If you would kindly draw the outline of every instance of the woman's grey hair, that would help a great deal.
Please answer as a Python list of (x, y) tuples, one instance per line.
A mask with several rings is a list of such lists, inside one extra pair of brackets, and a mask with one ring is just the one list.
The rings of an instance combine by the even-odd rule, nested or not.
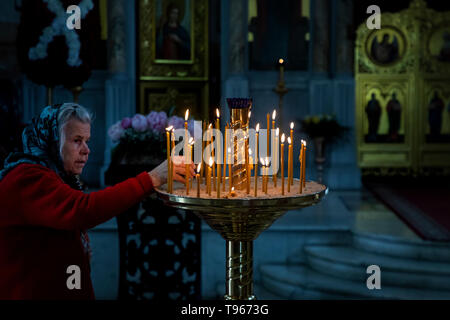
[(87, 109), (80, 105), (75, 103), (63, 103), (58, 112), (57, 119), (58, 124), (59, 144), (59, 152), (62, 157), (62, 149), (65, 142), (65, 133), (64, 128), (68, 121), (72, 119), (75, 119), (83, 123), (87, 123), (91, 124), (93, 120), (93, 116)]

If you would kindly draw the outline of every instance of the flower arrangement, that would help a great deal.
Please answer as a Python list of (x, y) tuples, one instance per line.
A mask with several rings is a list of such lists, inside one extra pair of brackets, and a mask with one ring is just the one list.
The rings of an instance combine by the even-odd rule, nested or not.
[[(112, 158), (117, 160), (117, 157), (121, 157), (125, 154), (139, 156), (152, 155), (155, 157), (163, 157), (166, 153), (166, 143), (165, 128), (172, 126), (176, 129), (180, 129), (184, 128), (184, 119), (175, 115), (169, 117), (165, 111), (151, 111), (148, 115), (136, 114), (131, 117), (126, 117), (112, 125), (108, 130), (108, 134), (115, 146), (112, 153)], [(188, 130), (192, 137), (194, 134), (194, 129), (195, 121), (192, 119), (188, 121)], [(201, 128), (196, 129), (201, 131)]]
[(311, 139), (322, 137), (327, 141), (331, 142), (343, 136), (343, 135), (348, 129), (348, 128), (339, 124), (334, 114), (320, 114), (318, 115), (309, 115), (304, 118), (300, 121), (301, 125), (301, 131), (307, 134)]

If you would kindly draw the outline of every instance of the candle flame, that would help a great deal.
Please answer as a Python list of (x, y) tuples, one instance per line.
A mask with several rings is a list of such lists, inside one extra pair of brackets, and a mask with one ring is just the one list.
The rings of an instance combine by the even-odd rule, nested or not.
[(209, 162), (209, 166), (212, 167), (213, 163), (213, 161), (212, 157), (210, 157)]
[(249, 111), (248, 114), (248, 118), (252, 117), (251, 116), (251, 111)]
[(277, 128), (276, 131), (276, 135), (278, 138), (279, 134), (279, 128)]
[(304, 145), (306, 149), (306, 141), (304, 141)]
[(288, 144), (291, 144), (291, 140), (289, 136), (287, 139)]
[(231, 153), (231, 148), (229, 148), (227, 149), (228, 153)]
[(263, 166), (265, 166), (265, 163), (263, 158), (260, 158), (260, 161)]
[(249, 154), (251, 157), (252, 153), (252, 149), (249, 149)]
[(187, 121), (189, 117), (189, 109), (187, 109), (185, 113), (185, 121)]
[(208, 129), (211, 129), (212, 128), (212, 124), (210, 123), (208, 127)]
[(281, 58), (278, 60), (279, 64), (283, 64), (284, 62), (285, 61)]
[(291, 122), (290, 126), (291, 130), (294, 128), (294, 122)]
[(172, 124), (171, 126), (167, 127), (166, 130), (167, 131), (171, 131), (173, 128)]
[(191, 136), (188, 142), (190, 145), (193, 145), (195, 141), (194, 140)]
[(233, 186), (231, 191), (233, 192), (234, 191), (234, 187)]
[(201, 164), (203, 163), (200, 162), (197, 167), (197, 174), (199, 174), (201, 169)]
[(276, 114), (276, 110), (274, 110), (272, 114), (272, 120), (275, 120)]
[(259, 123), (256, 125), (256, 131), (258, 134), (260, 126)]
[(220, 118), (220, 113), (218, 108), (216, 108), (216, 114), (217, 118)]
[(285, 134), (283, 133), (281, 137), (281, 142), (284, 143), (285, 141)]

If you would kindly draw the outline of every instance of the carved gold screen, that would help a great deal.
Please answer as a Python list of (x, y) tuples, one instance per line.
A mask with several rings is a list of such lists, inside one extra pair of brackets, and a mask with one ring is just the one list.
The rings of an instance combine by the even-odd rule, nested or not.
[(431, 171), (450, 173), (450, 12), (437, 12), (428, 8), (424, 0), (413, 0), (409, 8), (398, 13), (382, 13), (381, 29), (368, 29), (365, 23), (358, 27), (355, 54), (356, 106), (356, 122), (358, 163), (364, 173), (395, 174), (399, 173), (412, 174), (427, 173)]

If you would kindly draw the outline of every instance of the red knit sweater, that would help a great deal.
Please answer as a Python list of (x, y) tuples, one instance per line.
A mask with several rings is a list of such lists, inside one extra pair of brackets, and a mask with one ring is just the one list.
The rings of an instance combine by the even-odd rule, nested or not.
[[(0, 299), (95, 299), (90, 276), (89, 260), (83, 249), (80, 237), (80, 230), (91, 228), (108, 220), (126, 210), (138, 202), (153, 189), (151, 178), (144, 172), (112, 187), (88, 194), (72, 189), (53, 171), (40, 165), (22, 164), (13, 169), (0, 183)], [(68, 290), (66, 282), (73, 272), (67, 273), (67, 268), (71, 265), (78, 265), (81, 271), (81, 289)]]

